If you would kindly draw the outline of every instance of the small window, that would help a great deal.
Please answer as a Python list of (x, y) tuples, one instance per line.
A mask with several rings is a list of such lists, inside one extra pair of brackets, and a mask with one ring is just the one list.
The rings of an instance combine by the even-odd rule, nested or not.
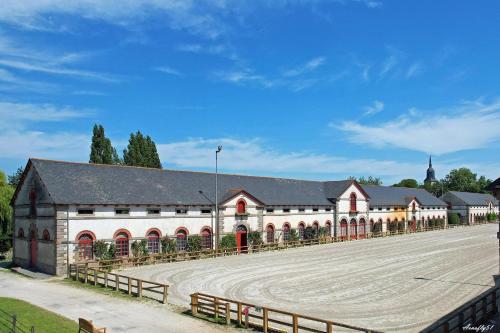
[(318, 212), (319, 210), (320, 209), (316, 207), (312, 209), (314, 213), (315, 212)]
[(181, 215), (186, 215), (188, 213), (187, 209), (181, 208), (183, 209), (176, 209), (176, 214)]
[(25, 236), (24, 237), (24, 232), (23, 228), (19, 228), (18, 233), (18, 238), (24, 238)]
[(372, 211), (375, 209), (372, 207), (370, 207), (369, 210)]
[(126, 208), (118, 208), (116, 209), (115, 210), (115, 215), (129, 215), (130, 211), (130, 209)]
[(267, 208), (266, 211), (268, 213), (274, 213), (274, 208)]
[(159, 208), (148, 208), (147, 211), (147, 215), (160, 215), (161, 211)]
[(290, 208), (284, 208), (283, 211), (285, 213), (290, 213)]
[(43, 241), (50, 241), (50, 235), (47, 229), (46, 228), (43, 232), (42, 237)]
[(210, 209), (201, 209), (201, 214), (211, 214), (212, 212), (212, 210)]
[(326, 212), (331, 212), (332, 210), (332, 208), (330, 207), (328, 207), (326, 208), (325, 209)]
[(300, 212), (305, 212), (305, 208), (301, 207), (297, 210)]
[(83, 209), (78, 209), (77, 211), (77, 215), (94, 215), (94, 211), (93, 209), (85, 208)]
[(378, 207), (378, 210), (381, 211), (382, 211), (382, 207)]

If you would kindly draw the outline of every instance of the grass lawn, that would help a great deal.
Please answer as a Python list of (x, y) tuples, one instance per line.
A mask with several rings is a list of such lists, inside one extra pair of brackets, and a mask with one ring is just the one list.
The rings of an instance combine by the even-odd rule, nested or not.
[(7, 317), (4, 312), (17, 315), (17, 319), (20, 324), (21, 328), (30, 333), (31, 326), (35, 326), (35, 333), (74, 333), (78, 332), (78, 324), (72, 320), (36, 306), (24, 301), (12, 298), (0, 297), (0, 332), (7, 332), (5, 325), (7, 320)]

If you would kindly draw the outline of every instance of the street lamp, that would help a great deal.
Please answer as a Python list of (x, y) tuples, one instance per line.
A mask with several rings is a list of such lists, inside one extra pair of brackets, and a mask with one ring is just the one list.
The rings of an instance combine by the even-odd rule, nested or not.
[(215, 248), (218, 249), (219, 247), (219, 219), (218, 198), (218, 155), (222, 150), (222, 146), (218, 146), (216, 152), (216, 159), (215, 188), (215, 212), (216, 216), (215, 221), (216, 233), (215, 231), (216, 237), (216, 241)]

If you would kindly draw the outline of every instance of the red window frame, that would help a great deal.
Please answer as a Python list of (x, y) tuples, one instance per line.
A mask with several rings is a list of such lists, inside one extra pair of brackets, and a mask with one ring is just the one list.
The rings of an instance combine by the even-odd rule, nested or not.
[(352, 238), (356, 238), (357, 236), (357, 223), (353, 218), (350, 223), (350, 237)]
[(148, 252), (152, 254), (156, 254), (160, 252), (160, 236), (158, 232), (156, 231), (150, 231), (147, 236), (147, 240)]
[(283, 241), (285, 242), (290, 241), (291, 237), (290, 228), (289, 223), (288, 225), (287, 223), (283, 225)]
[(348, 224), (346, 220), (345, 219), (341, 221), (340, 226), (340, 234), (341, 238), (343, 238), (347, 237), (347, 224)]
[(315, 235), (315, 238), (318, 238), (319, 236), (319, 224), (316, 220), (314, 223), (313, 221), (313, 227)]
[(303, 240), (304, 239), (305, 227), (304, 223), (301, 223), (298, 225), (298, 229), (299, 239)]
[(237, 203), (237, 213), (240, 214), (245, 214), (246, 212), (246, 202), (242, 199), (240, 199)]
[(185, 251), (187, 247), (187, 233), (185, 230), (181, 229), (182, 230), (178, 230), (176, 236), (176, 247), (177, 251)]
[(129, 255), (129, 238), (127, 234), (125, 233), (121, 233), (116, 237), (115, 242), (115, 256), (118, 257), (124, 257)]
[(352, 212), (356, 212), (357, 210), (357, 201), (356, 203), (357, 197), (356, 195), (353, 191), (350, 195), (350, 211)]
[(266, 239), (267, 243), (274, 243), (274, 226), (270, 225), (269, 224), (266, 228)]
[(364, 237), (366, 233), (366, 222), (364, 218), (360, 219), (358, 226), (358, 233), (360, 237)]
[(89, 234), (87, 233), (83, 233), (78, 239), (79, 256), (80, 258), (85, 260), (89, 260), (93, 259), (93, 245), (94, 241), (93, 237)]
[(201, 235), (202, 240), (202, 244), (201, 244), (203, 249), (211, 249), (212, 247), (212, 235), (210, 229), (206, 228), (202, 230)]

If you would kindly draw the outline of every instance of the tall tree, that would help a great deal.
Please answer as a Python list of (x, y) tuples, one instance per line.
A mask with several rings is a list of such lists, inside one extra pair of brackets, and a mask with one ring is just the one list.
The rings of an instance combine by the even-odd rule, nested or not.
[(154, 168), (162, 168), (162, 166), (154, 141), (148, 136), (145, 137), (139, 130), (137, 133), (131, 133), (128, 146), (123, 152), (123, 160), (126, 165), (133, 166), (138, 166)]
[(121, 161), (115, 149), (112, 145), (110, 139), (106, 137), (104, 129), (102, 125), (95, 124), (93, 128), (93, 134), (92, 139), (90, 156), (89, 163), (102, 164), (121, 164)]
[(10, 202), (14, 193), (14, 189), (11, 185), (7, 184), (5, 174), (0, 170), (0, 223), (1, 229), (0, 234), (5, 237), (6, 236), (10, 236), (12, 232), (12, 209), (10, 205)]
[(354, 180), (356, 180), (359, 184), (364, 185), (382, 185), (382, 182), (380, 178), (378, 177), (374, 177), (370, 176), (367, 178), (366, 178), (363, 176), (359, 178), (353, 177), (352, 176), (348, 178)]
[(474, 192), (478, 193), (485, 192), (485, 187), (492, 181), (482, 176), (477, 180), (477, 174), (473, 173), (470, 169), (466, 168), (452, 169), (449, 174), (442, 180), (444, 188), (449, 191), (455, 191)]
[(398, 183), (393, 185), (393, 187), (402, 187), (417, 188), (419, 187), (418, 182), (414, 179), (403, 179)]
[(21, 167), (17, 169), (15, 173), (9, 176), (8, 177), (8, 184), (14, 187), (15, 188), (17, 187), (19, 183), (21, 178), (24, 171), (24, 168)]

